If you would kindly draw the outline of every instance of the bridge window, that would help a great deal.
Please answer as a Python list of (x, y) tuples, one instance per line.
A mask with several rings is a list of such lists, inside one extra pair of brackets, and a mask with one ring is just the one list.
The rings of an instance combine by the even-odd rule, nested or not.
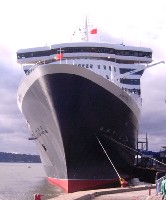
[[(152, 58), (152, 52), (137, 51), (127, 50), (120, 50), (111, 48), (103, 47), (65, 47), (61, 49), (62, 52), (67, 53), (82, 53), (86, 52), (91, 53), (99, 53), (112, 54), (124, 56), (128, 56), (145, 57)], [(48, 56), (52, 55), (56, 55), (60, 49), (61, 48), (59, 48), (55, 48), (57, 49), (54, 49), (43, 51), (28, 52), (22, 53), (17, 53), (17, 59), (25, 58), (36, 57)]]

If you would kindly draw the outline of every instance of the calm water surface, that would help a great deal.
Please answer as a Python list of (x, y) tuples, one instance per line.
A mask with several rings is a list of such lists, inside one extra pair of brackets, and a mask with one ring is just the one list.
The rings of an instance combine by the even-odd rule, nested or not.
[(34, 194), (38, 193), (40, 194), (44, 194), (44, 197), (41, 199), (44, 200), (55, 197), (63, 193), (63, 191), (57, 187), (52, 185), (51, 184), (47, 182), (46, 175), (43, 168), (42, 164), (40, 163), (0, 163), (0, 200), (33, 200), (34, 198)]

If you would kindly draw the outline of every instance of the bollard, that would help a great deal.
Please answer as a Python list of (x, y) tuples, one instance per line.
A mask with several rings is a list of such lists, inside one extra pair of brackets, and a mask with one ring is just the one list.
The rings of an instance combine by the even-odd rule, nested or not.
[(34, 194), (34, 200), (37, 200), (37, 194)]
[(149, 187), (149, 196), (151, 196), (151, 187)]
[(41, 197), (45, 195), (39, 194), (34, 194), (34, 200), (41, 200)]
[(125, 181), (122, 177), (120, 180), (121, 187), (124, 187), (122, 188), (127, 187), (128, 183), (129, 182)]

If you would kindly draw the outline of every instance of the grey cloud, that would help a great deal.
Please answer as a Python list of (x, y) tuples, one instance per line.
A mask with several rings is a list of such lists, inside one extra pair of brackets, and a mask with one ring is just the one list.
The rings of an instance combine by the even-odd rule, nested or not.
[(23, 138), (22, 135), (24, 134), (20, 133), (12, 133), (8, 134), (0, 134), (1, 146), (1, 151), (8, 152), (26, 153), (29, 154), (29, 153), (34, 154), (38, 153), (36, 147), (35, 143), (31, 141), (27, 141), (29, 140), (27, 138)]
[(2, 55), (0, 59), (1, 74), (0, 83), (0, 136), (1, 140), (0, 151), (14, 152), (25, 153), (37, 153), (34, 143), (30, 141), (28, 141), (29, 133), (25, 120), (22, 115), (18, 108), (16, 98), (18, 85), (21, 80), (24, 73), (23, 72), (17, 63), (13, 62), (14, 61), (10, 58), (13, 56), (13, 52), (7, 51), (7, 49), (1, 48), (0, 47), (0, 52)]
[(165, 65), (160, 65), (146, 71), (141, 80), (142, 84), (142, 109), (140, 121), (140, 134), (145, 133), (143, 134), (148, 133), (149, 143), (149, 148), (158, 151), (160, 150), (162, 145), (166, 143), (165, 137), (166, 131), (166, 65), (164, 64)]

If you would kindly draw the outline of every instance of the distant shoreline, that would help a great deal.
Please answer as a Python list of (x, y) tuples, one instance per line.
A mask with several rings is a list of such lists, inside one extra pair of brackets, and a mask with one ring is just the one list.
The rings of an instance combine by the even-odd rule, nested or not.
[(41, 163), (40, 156), (38, 155), (22, 154), (8, 153), (4, 152), (0, 152), (0, 162), (13, 163)]

